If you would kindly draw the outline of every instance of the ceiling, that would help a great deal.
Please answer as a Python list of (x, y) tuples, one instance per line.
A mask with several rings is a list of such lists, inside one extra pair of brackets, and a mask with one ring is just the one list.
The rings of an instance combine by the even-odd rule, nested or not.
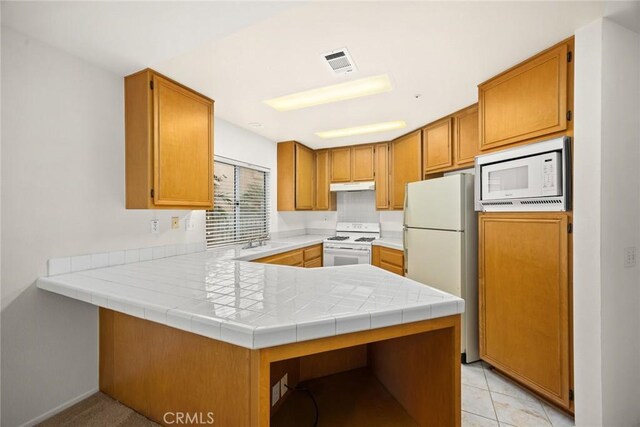
[(2, 25), (60, 48), (70, 53), (123, 76), (193, 49), (203, 44), (227, 35), (293, 6), (293, 3), (254, 1), (240, 2), (136, 1), (2, 1), (1, 6)]
[[(88, 3), (80, 2), (2, 3), (2, 24), (64, 49), (121, 75), (149, 66), (215, 99), (215, 115), (274, 141), (295, 139), (315, 148), (388, 140), (477, 101), (477, 84), (574, 33), (576, 29), (602, 16), (607, 6), (601, 2), (401, 2), (310, 2), (288, 3), (266, 2), (148, 2)], [(391, 92), (288, 112), (276, 112), (261, 101), (299, 91), (385, 73), (391, 77), (394, 88)], [(316, 137), (315, 132), (394, 120), (406, 120), (407, 129), (382, 133), (327, 140)], [(335, 77), (323, 62), (320, 54), (341, 47), (348, 48), (358, 68), (358, 72)], [(263, 125), (258, 128), (250, 126), (253, 121)]]

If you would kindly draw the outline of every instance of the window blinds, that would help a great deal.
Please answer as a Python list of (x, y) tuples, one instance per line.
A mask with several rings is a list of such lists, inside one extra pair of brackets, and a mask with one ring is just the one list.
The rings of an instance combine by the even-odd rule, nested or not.
[(269, 226), (269, 172), (250, 167), (217, 160), (214, 163), (214, 208), (206, 212), (206, 232), (207, 248), (244, 242), (261, 237), (268, 234)]

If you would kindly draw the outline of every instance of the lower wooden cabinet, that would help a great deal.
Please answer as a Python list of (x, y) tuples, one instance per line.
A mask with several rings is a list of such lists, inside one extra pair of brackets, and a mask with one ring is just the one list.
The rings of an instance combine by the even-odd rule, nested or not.
[(372, 248), (372, 265), (376, 266), (399, 275), (404, 276), (404, 252), (400, 250), (374, 245)]
[(503, 373), (559, 406), (571, 411), (573, 406), (572, 396), (571, 317), (570, 251), (571, 243), (568, 228), (571, 218), (567, 213), (498, 213), (492, 214), (481, 214), (479, 218), (479, 307), (480, 357)]
[(316, 267), (322, 267), (323, 261), (322, 257), (323, 249), (322, 244), (318, 244), (311, 246), (269, 256), (257, 259), (252, 262), (256, 262), (291, 266), (311, 268)]

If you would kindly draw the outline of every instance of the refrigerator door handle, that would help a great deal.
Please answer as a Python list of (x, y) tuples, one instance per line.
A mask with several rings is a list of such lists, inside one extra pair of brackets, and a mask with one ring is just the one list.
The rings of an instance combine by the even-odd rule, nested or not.
[(404, 263), (403, 267), (404, 271), (404, 275), (406, 276), (408, 272), (408, 254), (407, 237), (408, 228), (405, 224), (403, 227), (403, 259)]

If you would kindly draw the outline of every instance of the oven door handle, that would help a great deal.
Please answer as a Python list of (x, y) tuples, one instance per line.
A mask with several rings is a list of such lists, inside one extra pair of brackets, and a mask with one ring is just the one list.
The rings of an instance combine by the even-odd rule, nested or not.
[(324, 253), (333, 255), (336, 254), (342, 254), (355, 256), (364, 255), (371, 251), (367, 250), (369, 249), (354, 249), (334, 248), (325, 248)]

